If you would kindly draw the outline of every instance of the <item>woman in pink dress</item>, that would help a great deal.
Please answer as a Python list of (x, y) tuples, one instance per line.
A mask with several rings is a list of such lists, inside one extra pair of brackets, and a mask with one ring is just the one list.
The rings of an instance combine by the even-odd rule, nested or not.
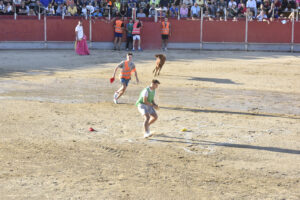
[(86, 40), (86, 36), (84, 34), (83, 30), (82, 21), (79, 21), (78, 24), (75, 29), (76, 39), (76, 53), (79, 55), (88, 55), (90, 54)]

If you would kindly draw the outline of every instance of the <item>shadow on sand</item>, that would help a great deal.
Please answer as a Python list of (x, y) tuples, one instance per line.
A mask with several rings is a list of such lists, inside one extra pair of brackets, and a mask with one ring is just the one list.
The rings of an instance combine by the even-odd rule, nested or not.
[(225, 79), (213, 78), (207, 78), (195, 77), (191, 77), (187, 80), (201, 81), (210, 82), (212, 82), (220, 84), (238, 84), (233, 81), (229, 79)]
[(153, 141), (167, 143), (177, 143), (195, 145), (202, 145), (219, 146), (235, 148), (248, 149), (260, 150), (265, 151), (276, 152), (281, 153), (296, 154), (300, 154), (300, 150), (287, 149), (283, 148), (273, 147), (268, 147), (251, 145), (237, 144), (227, 143), (223, 143), (208, 141), (203, 140), (187, 139), (179, 137), (175, 137), (163, 135), (156, 135), (152, 137), (163, 138), (161, 139), (150, 139), (148, 140)]
[(229, 114), (242, 115), (256, 116), (263, 117), (276, 117), (281, 118), (296, 119), (300, 119), (300, 117), (296, 116), (289, 116), (281, 114), (265, 114), (261, 113), (245, 112), (234, 111), (218, 110), (199, 109), (195, 108), (191, 108), (173, 107), (166, 107), (162, 106), (161, 109), (173, 110), (182, 111), (196, 112), (209, 113)]

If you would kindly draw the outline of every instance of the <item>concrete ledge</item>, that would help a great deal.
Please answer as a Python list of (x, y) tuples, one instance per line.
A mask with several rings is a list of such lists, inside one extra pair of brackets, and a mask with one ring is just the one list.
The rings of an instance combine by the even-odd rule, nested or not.
[(279, 51), (284, 52), (291, 51), (291, 44), (275, 44), (259, 43), (249, 43), (248, 46), (248, 50), (251, 51)]
[(74, 49), (75, 42), (47, 42), (46, 44), (46, 48), (49, 49)]
[(168, 45), (168, 49), (200, 49), (200, 43), (169, 43)]
[(7, 49), (5, 50), (14, 49), (44, 49), (45, 47), (45, 43), (43, 42), (34, 42), (36, 41), (30, 42), (24, 42), (20, 41), (22, 42), (0, 42), (0, 49)]
[(220, 43), (209, 43), (203, 42), (203, 47), (201, 47), (205, 50), (245, 50), (245, 44), (243, 43), (224, 43), (226, 42)]
[(300, 52), (300, 44), (294, 44), (294, 52)]

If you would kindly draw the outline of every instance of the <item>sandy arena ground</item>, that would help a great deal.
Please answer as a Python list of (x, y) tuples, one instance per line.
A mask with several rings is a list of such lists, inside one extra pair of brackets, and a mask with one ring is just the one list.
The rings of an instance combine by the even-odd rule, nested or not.
[[(161, 82), (156, 99), (160, 106), (158, 122), (150, 129), (156, 133), (148, 140), (143, 138), (142, 126), (143, 120), (134, 104), (141, 90), (148, 85), (152, 78), (155, 51), (136, 52), (134, 58), (140, 80), (138, 85), (132, 79), (127, 92), (118, 105), (112, 103), (113, 92), (119, 87), (119, 81), (110, 85), (109, 80), (114, 68), (125, 56), (125, 52), (93, 51), (91, 56), (78, 56), (72, 51), (48, 51), (0, 51), (0, 199), (6, 200), (25, 199), (35, 200), (48, 199), (220, 199), (280, 199), (296, 200), (300, 198), (300, 54), (255, 52), (170, 51), (166, 53), (168, 59), (159, 78)], [(88, 132), (92, 126), (97, 132)], [(190, 131), (181, 132), (184, 127)]]

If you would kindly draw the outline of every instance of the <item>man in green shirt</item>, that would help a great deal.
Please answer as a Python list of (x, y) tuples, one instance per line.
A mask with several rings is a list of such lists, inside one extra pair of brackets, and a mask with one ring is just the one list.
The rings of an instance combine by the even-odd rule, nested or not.
[(160, 83), (159, 81), (154, 79), (149, 87), (146, 88), (141, 91), (139, 98), (136, 103), (136, 107), (137, 106), (139, 111), (144, 117), (144, 128), (145, 132), (144, 134), (144, 138), (147, 138), (151, 136), (150, 129), (149, 130), (150, 125), (154, 123), (157, 119), (158, 117), (156, 112), (155, 109), (158, 109), (158, 105), (155, 103), (154, 99), (155, 95), (155, 91)]
[(130, 19), (128, 24), (126, 26), (127, 35), (126, 42), (126, 49), (128, 52), (129, 48), (130, 43), (131, 44), (131, 48), (129, 49), (132, 49), (133, 38), (132, 34), (133, 26), (133, 21), (134, 20)]

